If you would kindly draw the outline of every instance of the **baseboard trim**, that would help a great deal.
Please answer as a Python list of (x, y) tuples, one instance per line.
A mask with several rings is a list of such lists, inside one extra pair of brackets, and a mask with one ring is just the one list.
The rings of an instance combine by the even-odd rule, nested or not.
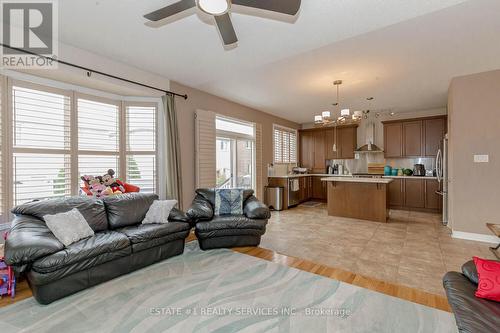
[(452, 236), (453, 238), (469, 240), (483, 242), (497, 244), (500, 242), (499, 238), (493, 235), (480, 234), (476, 233), (471, 233), (452, 230)]

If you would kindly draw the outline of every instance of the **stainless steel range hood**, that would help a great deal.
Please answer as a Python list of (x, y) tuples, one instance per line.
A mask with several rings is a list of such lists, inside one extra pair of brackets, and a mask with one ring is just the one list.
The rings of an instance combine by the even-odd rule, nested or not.
[(364, 145), (355, 150), (356, 153), (383, 153), (383, 150), (381, 149), (376, 145), (375, 144), (371, 144), (371, 151), (368, 143)]
[(383, 150), (372, 142), (376, 141), (375, 140), (375, 124), (372, 122), (370, 122), (365, 125), (365, 140), (366, 144), (362, 146), (355, 150), (355, 153), (383, 153)]

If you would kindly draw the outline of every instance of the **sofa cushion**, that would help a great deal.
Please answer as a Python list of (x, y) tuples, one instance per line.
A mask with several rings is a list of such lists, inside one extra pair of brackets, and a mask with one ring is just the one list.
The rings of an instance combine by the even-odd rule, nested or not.
[(132, 251), (137, 252), (168, 243), (177, 240), (186, 238), (190, 231), (190, 226), (188, 223), (178, 222), (171, 222), (164, 224), (141, 224), (115, 230), (122, 233), (127, 236), (132, 244)]
[(124, 227), (115, 231), (122, 233), (127, 236), (131, 243), (135, 244), (148, 241), (152, 239), (159, 238), (172, 234), (183, 232), (189, 232), (191, 226), (187, 223), (175, 222), (171, 222), (163, 224), (139, 224), (134, 226)]
[[(83, 269), (119, 257), (130, 254), (130, 241), (124, 234), (113, 231), (105, 231), (97, 233), (92, 237), (80, 241), (70, 245), (64, 249), (35, 261), (32, 266), (32, 269), (40, 273), (49, 273), (60, 269), (84, 261), (88, 264), (78, 268)], [(101, 260), (105, 258), (105, 261)], [(101, 256), (105, 257), (99, 258)]]
[(479, 298), (475, 296), (477, 285), (473, 284), (467, 277), (460, 273), (456, 272), (447, 272), (443, 278), (443, 285), (445, 289), (449, 303), (454, 313), (459, 332), (472, 332), (477, 333), (496, 332), (500, 326), (500, 303)]
[(95, 232), (103, 231), (108, 229), (108, 221), (105, 208), (103, 203), (101, 200), (85, 196), (76, 196), (74, 197), (60, 198), (44, 200), (34, 201), (20, 205), (12, 209), (12, 213), (16, 215), (25, 215), (37, 217), (39, 219), (43, 220), (43, 216), (46, 215), (67, 212), (75, 208), (82, 214), (89, 225)]
[(210, 221), (204, 222), (198, 222), (196, 225), (196, 235), (202, 238), (218, 237), (236, 235), (250, 235), (259, 236), (264, 234), (266, 230), (267, 220), (260, 220), (250, 219), (244, 216), (218, 216)]
[(103, 200), (106, 208), (110, 229), (115, 229), (133, 225), (140, 223), (144, 220), (145, 216), (154, 200), (158, 200), (158, 196), (156, 194), (134, 193), (127, 193), (119, 195), (104, 198)]

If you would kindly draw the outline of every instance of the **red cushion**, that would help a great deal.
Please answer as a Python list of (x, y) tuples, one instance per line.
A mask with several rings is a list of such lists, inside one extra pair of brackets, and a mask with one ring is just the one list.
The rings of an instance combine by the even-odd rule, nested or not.
[(491, 260), (482, 259), (478, 257), (473, 257), (474, 262), (477, 270), (479, 279), (478, 288), (475, 294), (476, 297), (483, 298), (500, 302), (500, 262)]

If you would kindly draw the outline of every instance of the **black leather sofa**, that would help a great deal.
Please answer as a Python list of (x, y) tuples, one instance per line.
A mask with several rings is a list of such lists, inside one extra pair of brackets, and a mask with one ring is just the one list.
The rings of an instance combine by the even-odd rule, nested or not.
[(476, 333), (488, 333), (500, 331), (500, 303), (476, 297), (475, 293), (477, 289), (478, 279), (477, 271), (473, 261), (468, 261), (462, 267), (462, 273), (456, 272), (447, 272), (443, 278), (443, 285), (445, 289), (449, 303), (455, 316), (456, 321), (459, 332)]
[(195, 232), (202, 250), (237, 247), (256, 246), (260, 244), (261, 236), (265, 233), (268, 220), (271, 217), (269, 208), (258, 200), (253, 194), (254, 190), (245, 190), (243, 193), (243, 215), (232, 215), (214, 216), (215, 196), (215, 189), (197, 189), (195, 197), (191, 206), (186, 213), (195, 227)]
[[(140, 224), (150, 206), (158, 197), (153, 194), (130, 193), (106, 198), (102, 200), (85, 197), (75, 197), (32, 202), (18, 206), (12, 211), (15, 216), (5, 246), (6, 263), (13, 266), (16, 273), (26, 276), (36, 301), (46, 304), (92, 286), (184, 252), (185, 241), (191, 229), (188, 216), (176, 209), (171, 212), (169, 218), (170, 224)], [(66, 247), (56, 239), (43, 220), (43, 215), (69, 211), (76, 207), (82, 214), (95, 232), (94, 236), (77, 242)]]

